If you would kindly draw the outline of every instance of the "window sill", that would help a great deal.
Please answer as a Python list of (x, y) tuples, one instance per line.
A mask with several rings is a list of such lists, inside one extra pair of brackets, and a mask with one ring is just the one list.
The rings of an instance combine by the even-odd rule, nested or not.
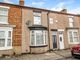
[(12, 25), (6, 24), (0, 24), (0, 27), (13, 27), (11, 28), (16, 27), (16, 25)]
[(0, 22), (0, 24), (10, 24), (7, 22)]
[(10, 9), (10, 7), (4, 6), (0, 6), (0, 8), (5, 8)]
[(29, 47), (33, 48), (37, 48), (42, 47), (47, 47), (49, 45), (40, 45), (36, 46), (38, 45), (34, 46), (34, 45)]
[(79, 42), (74, 42), (72, 43), (68, 43), (71, 44), (79, 44)]
[(0, 47), (0, 50), (7, 50), (14, 49), (12, 47)]

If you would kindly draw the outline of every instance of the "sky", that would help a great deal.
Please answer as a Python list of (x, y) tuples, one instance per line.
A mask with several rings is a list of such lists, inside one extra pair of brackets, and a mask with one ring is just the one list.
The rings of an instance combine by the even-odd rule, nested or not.
[[(80, 14), (80, 0), (24, 0), (25, 2), (25, 6), (29, 6), (38, 8), (42, 8), (51, 10), (56, 11), (61, 11), (63, 9), (67, 9), (68, 13), (79, 14)], [(19, 0), (4, 0), (4, 2), (9, 3), (15, 4), (19, 4)], [(3, 0), (0, 0), (1, 3)]]

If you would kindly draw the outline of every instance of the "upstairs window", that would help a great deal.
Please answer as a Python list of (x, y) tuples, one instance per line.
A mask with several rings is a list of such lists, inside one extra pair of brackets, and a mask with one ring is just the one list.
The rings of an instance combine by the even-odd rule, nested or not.
[(52, 24), (53, 24), (53, 19), (51, 18), (49, 18), (49, 23)]
[(0, 24), (7, 24), (8, 22), (8, 10), (9, 8), (8, 7), (0, 6)]
[(41, 25), (41, 13), (39, 12), (34, 12), (34, 24), (37, 25)]
[(73, 17), (69, 17), (69, 27), (74, 27), (74, 21)]

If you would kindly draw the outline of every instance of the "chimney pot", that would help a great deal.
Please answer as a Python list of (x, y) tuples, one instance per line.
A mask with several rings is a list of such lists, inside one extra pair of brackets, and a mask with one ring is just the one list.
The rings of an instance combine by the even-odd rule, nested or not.
[(63, 13), (67, 13), (67, 9), (64, 9), (60, 11)]
[(20, 0), (19, 3), (19, 5), (24, 6), (24, 0)]

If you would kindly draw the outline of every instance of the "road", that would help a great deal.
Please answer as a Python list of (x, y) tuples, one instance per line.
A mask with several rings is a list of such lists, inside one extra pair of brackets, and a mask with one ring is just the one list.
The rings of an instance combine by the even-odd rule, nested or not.
[(72, 57), (68, 58), (58, 59), (59, 60), (80, 60), (80, 58), (77, 58)]
[[(67, 58), (57, 59), (56, 60), (80, 60), (79, 58), (76, 58), (71, 57)], [(17, 59), (13, 58), (10, 58), (4, 59), (5, 58), (1, 59), (0, 60), (21, 60), (23, 59), (19, 59), (15, 58)], [(54, 58), (50, 58), (48, 59), (42, 59), (45, 60), (55, 60)], [(38, 59), (33, 59), (36, 60), (40, 60)], [(24, 59), (22, 60), (26, 60), (28, 59)]]

